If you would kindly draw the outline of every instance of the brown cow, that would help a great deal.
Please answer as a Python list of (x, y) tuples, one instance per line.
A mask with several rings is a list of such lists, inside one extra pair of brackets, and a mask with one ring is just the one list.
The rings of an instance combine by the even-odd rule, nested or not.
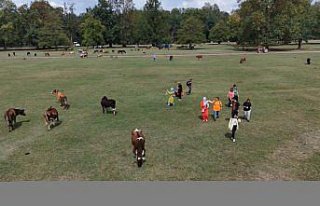
[(26, 114), (25, 115), (25, 110), (23, 109), (11, 108), (9, 109), (5, 112), (4, 117), (6, 121), (9, 128), (9, 132), (13, 131), (15, 128), (16, 121), (16, 117), (19, 115), (25, 116)]
[(132, 151), (136, 159), (136, 160), (138, 167), (141, 167), (143, 163), (145, 160), (145, 151), (146, 153), (145, 146), (145, 138), (143, 134), (141, 129), (133, 129), (131, 133)]
[(240, 64), (241, 64), (245, 62), (246, 62), (246, 57), (242, 57), (240, 60)]
[(195, 57), (199, 60), (203, 58), (203, 55), (198, 55)]
[(59, 121), (59, 117), (58, 112), (55, 108), (54, 109), (51, 105), (45, 112), (43, 115), (45, 122), (46, 126), (48, 126), (48, 130), (50, 130), (52, 126), (55, 126)]
[(55, 95), (57, 100), (60, 104), (61, 107), (63, 107), (63, 109), (67, 109), (65, 110), (69, 109), (70, 105), (68, 104), (67, 97), (61, 92), (57, 89), (55, 89), (50, 93), (54, 95)]

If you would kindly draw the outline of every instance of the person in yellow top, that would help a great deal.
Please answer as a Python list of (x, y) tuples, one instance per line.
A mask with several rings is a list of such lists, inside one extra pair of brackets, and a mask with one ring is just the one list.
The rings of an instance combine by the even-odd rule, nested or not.
[(217, 118), (219, 118), (220, 111), (222, 110), (222, 103), (219, 98), (220, 97), (215, 97), (213, 101), (210, 101), (210, 102), (212, 105), (212, 111), (213, 109), (212, 115), (214, 119), (215, 122)]
[(169, 106), (173, 106), (174, 104), (174, 97), (175, 93), (174, 88), (171, 88), (169, 92), (169, 90), (166, 91), (166, 95), (170, 96), (169, 97), (167, 103), (168, 108)]

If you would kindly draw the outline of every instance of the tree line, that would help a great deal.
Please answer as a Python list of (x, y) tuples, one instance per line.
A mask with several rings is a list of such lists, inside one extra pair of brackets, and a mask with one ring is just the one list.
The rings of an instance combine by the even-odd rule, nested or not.
[(0, 47), (25, 46), (33, 46), (39, 48), (58, 48), (58, 46), (72, 46), (74, 42), (78, 42), (85, 46), (109, 45), (111, 47), (115, 44), (128, 45), (151, 44), (155, 46), (174, 43), (185, 44), (192, 48), (192, 44), (207, 42), (219, 42), (229, 41), (236, 42), (240, 45), (262, 45), (267, 46), (277, 44), (287, 44), (293, 41), (297, 41), (300, 47), (303, 40), (320, 39), (320, 2), (314, 3), (310, 0), (238, 0), (239, 7), (230, 14), (219, 9), (218, 5), (207, 3), (201, 8), (191, 8), (183, 9), (175, 8), (170, 11), (163, 9), (159, 0), (147, 0), (143, 8), (139, 10), (135, 8), (132, 0), (99, 0), (97, 5), (92, 8), (87, 8), (85, 12), (79, 15), (75, 14), (75, 4), (66, 4), (62, 7), (56, 8), (52, 6), (46, 0), (37, 0), (32, 2), (29, 7), (27, 4), (18, 7), (10, 0), (0, 0)]

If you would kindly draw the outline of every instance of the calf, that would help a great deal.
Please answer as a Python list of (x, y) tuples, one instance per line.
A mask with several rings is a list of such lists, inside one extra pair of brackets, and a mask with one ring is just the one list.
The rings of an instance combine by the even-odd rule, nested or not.
[(242, 57), (240, 60), (240, 64), (241, 64), (245, 62), (246, 62), (246, 57)]
[(51, 92), (51, 94), (55, 95), (57, 100), (60, 104), (61, 107), (66, 110), (69, 109), (70, 105), (69, 105), (67, 100), (67, 96), (66, 96), (61, 92), (57, 89), (55, 89)]
[(198, 55), (195, 57), (199, 60), (203, 58), (203, 55)]
[(26, 114), (25, 115), (25, 110), (23, 109), (11, 108), (7, 110), (4, 115), (5, 121), (6, 121), (9, 128), (9, 132), (13, 131), (15, 128), (16, 121), (16, 117), (19, 115), (25, 116)]
[(108, 99), (105, 95), (101, 100), (101, 105), (103, 114), (104, 113), (106, 113), (108, 108), (110, 108), (112, 110), (114, 117), (116, 114), (116, 101), (112, 99)]
[(46, 126), (48, 126), (48, 130), (50, 130), (52, 126), (55, 126), (59, 121), (59, 117), (58, 112), (55, 108), (54, 109), (51, 105), (45, 112), (43, 115), (45, 122)]
[(51, 56), (50, 55), (50, 53), (46, 52), (45, 55), (47, 57)]
[(136, 160), (138, 167), (141, 167), (143, 163), (145, 160), (145, 151), (146, 153), (145, 146), (145, 138), (143, 134), (141, 129), (135, 129), (131, 131), (131, 135), (132, 151)]

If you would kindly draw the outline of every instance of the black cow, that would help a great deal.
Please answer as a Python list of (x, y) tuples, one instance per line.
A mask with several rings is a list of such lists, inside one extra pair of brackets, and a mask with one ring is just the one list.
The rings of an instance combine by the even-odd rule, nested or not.
[(27, 52), (27, 56), (30, 56), (32, 54), (29, 52)]
[(116, 101), (112, 99), (108, 99), (105, 95), (101, 100), (101, 102), (102, 112), (105, 113), (108, 111), (108, 108), (112, 110), (110, 111), (112, 111), (114, 116), (116, 115)]
[(15, 129), (14, 128), (14, 127), (16, 123), (16, 117), (19, 115), (25, 116), (26, 114), (25, 115), (25, 110), (23, 109), (11, 108), (7, 110), (4, 115), (4, 119), (5, 119), (9, 128), (9, 132), (10, 132)]

